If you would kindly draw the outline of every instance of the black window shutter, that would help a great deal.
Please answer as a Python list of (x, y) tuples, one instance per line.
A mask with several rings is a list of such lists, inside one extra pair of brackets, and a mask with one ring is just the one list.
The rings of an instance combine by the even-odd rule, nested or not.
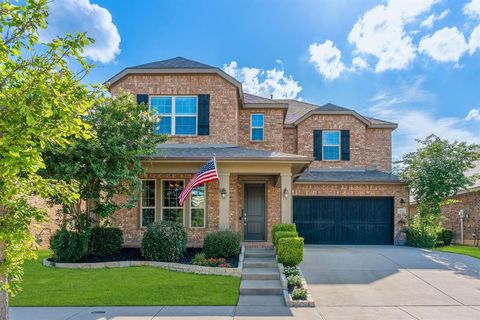
[(350, 131), (348, 130), (341, 130), (341, 160), (344, 161), (349, 161), (350, 159)]
[(149, 97), (148, 94), (138, 94), (137, 93), (136, 98), (138, 104), (143, 103), (145, 103), (147, 105), (149, 101)]
[(322, 160), (322, 130), (313, 130), (313, 155), (315, 160)]
[(199, 95), (198, 96), (198, 129), (197, 127), (198, 135), (209, 135), (209, 115), (210, 95), (208, 94), (201, 94)]

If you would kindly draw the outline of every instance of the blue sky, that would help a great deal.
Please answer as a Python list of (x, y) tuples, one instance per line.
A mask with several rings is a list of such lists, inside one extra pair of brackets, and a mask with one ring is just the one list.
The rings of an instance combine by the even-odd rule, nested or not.
[(281, 0), (207, 1), (168, 0), (156, 1), (80, 0), (55, 0), (52, 4), (52, 12), (48, 29), (44, 33), (45, 37), (69, 31), (85, 31), (97, 41), (85, 54), (97, 64), (97, 68), (85, 80), (91, 82), (103, 82), (125, 67), (180, 56), (223, 68), (243, 82), (245, 91), (266, 96), (297, 98), (319, 104), (330, 102), (354, 109), (361, 113), (400, 123), (394, 134), (394, 155), (398, 157), (415, 148), (414, 140), (435, 133), (443, 138), (480, 143), (480, 0), (347, 0), (285, 1)]

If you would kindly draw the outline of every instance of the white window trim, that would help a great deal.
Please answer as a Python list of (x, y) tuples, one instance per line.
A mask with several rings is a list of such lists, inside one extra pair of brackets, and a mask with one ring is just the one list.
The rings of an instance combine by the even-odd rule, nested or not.
[[(185, 183), (185, 179), (175, 179), (171, 178), (173, 179), (161, 179), (160, 192), (160, 213), (161, 221), (163, 221), (163, 209), (169, 209), (182, 208), (183, 210), (183, 226), (186, 226), (186, 220), (185, 216), (186, 212), (186, 205), (187, 201), (185, 201), (184, 205), (181, 207), (164, 207), (163, 204), (163, 195), (164, 197), (163, 190), (163, 182), (166, 181), (183, 181), (183, 185), (184, 189), (186, 187)], [(190, 200), (190, 195), (189, 198)]]
[[(341, 159), (341, 134), (340, 130), (322, 130), (322, 138), (321, 136), (322, 142), (322, 161), (340, 161)], [(331, 132), (337, 132), (339, 136), (339, 141), (338, 145), (334, 145), (324, 144), (323, 141), (323, 136), (326, 132), (330, 133)], [(325, 153), (324, 151), (324, 147), (338, 147), (338, 159), (325, 159), (324, 157)]]
[(201, 227), (193, 227), (192, 224), (192, 209), (199, 209), (199, 207), (197, 207), (193, 208), (191, 202), (191, 193), (189, 196), (189, 207), (190, 207), (189, 211), (190, 219), (189, 223), (189, 227), (193, 229), (202, 229), (206, 228), (206, 222), (207, 210), (206, 206), (207, 198), (207, 185), (208, 184), (204, 183), (204, 203), (203, 207), (204, 213), (203, 226)]
[[(141, 179), (141, 185), (140, 204), (140, 218), (139, 222), (140, 228), (146, 228), (146, 226), (143, 226), (143, 209), (154, 209), (154, 222), (156, 222), (156, 213), (157, 195), (157, 181), (154, 179)], [(144, 208), (142, 199), (143, 195), (143, 181), (153, 181), (154, 183), (154, 207), (145, 207)]]
[[(198, 95), (149, 95), (149, 109), (151, 112), (151, 99), (157, 97), (168, 97), (172, 98), (172, 113), (164, 115), (171, 117), (171, 130), (170, 135), (175, 136), (182, 136), (186, 137), (191, 136), (198, 136)], [(175, 131), (176, 117), (191, 117), (195, 115), (195, 134), (176, 134)], [(176, 115), (176, 107), (175, 105), (177, 97), (181, 98), (185, 97), (186, 98), (194, 97), (196, 102), (196, 114), (186, 114)], [(161, 118), (163, 114), (158, 114)]]
[[(265, 136), (265, 114), (263, 113), (252, 113), (250, 116), (250, 141), (253, 142), (264, 142)], [(253, 126), (253, 116), (255, 115), (262, 115), (263, 117), (263, 126)], [(256, 129), (263, 129), (262, 138), (261, 140), (253, 140), (253, 131), (254, 127)]]

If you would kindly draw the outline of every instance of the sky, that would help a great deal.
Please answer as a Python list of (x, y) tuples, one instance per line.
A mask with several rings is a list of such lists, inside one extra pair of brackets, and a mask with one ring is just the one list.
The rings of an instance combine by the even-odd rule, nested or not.
[(418, 147), (415, 141), (434, 133), (443, 139), (480, 143), (480, 0), (272, 0), (212, 1), (172, 0), (52, 0), (47, 29), (42, 31), (41, 40), (47, 40), (67, 32), (85, 32), (97, 41), (85, 50), (85, 56), (97, 66), (84, 81), (96, 83), (105, 81), (126, 67), (180, 56), (221, 68), (242, 82), (244, 91), (267, 97), (273, 94), (274, 98), (294, 98), (321, 105), (328, 102), (353, 109), (362, 114), (398, 123), (399, 127), (393, 134), (393, 154), (395, 160)]

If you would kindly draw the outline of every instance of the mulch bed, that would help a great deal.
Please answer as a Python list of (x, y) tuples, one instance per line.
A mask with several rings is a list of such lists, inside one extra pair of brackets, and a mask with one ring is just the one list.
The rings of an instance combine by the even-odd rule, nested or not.
[[(78, 263), (91, 263), (100, 262), (123, 261), (141, 261), (145, 260), (143, 257), (139, 248), (122, 248), (118, 254), (110, 256), (98, 256), (90, 255), (85, 257), (81, 259)], [(182, 258), (178, 263), (187, 264), (192, 264), (192, 260), (197, 253), (201, 252), (201, 248), (187, 248), (186, 252)], [(226, 259), (232, 268), (238, 267), (238, 263), (239, 261), (238, 256), (237, 256)]]

